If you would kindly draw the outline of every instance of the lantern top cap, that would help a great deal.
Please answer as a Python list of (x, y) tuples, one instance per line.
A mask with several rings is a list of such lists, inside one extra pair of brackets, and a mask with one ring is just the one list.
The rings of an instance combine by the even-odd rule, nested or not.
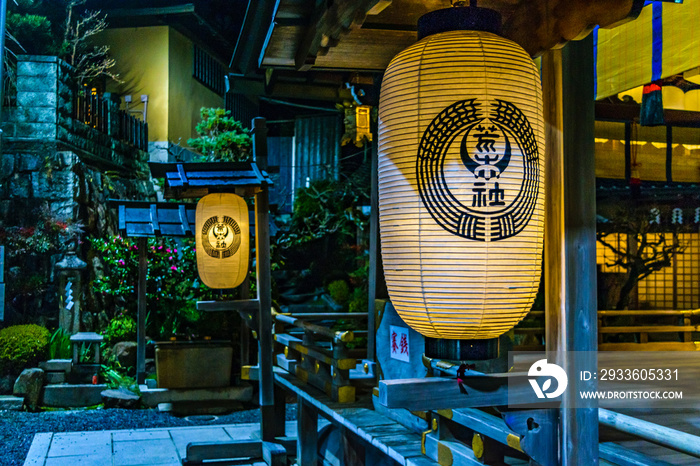
[(86, 269), (87, 265), (85, 262), (78, 258), (75, 251), (68, 251), (62, 260), (55, 264), (56, 269), (60, 271), (69, 271), (74, 270), (76, 271)]
[(499, 12), (491, 9), (472, 6), (468, 7), (464, 6), (458, 6), (457, 2), (454, 7), (432, 11), (420, 17), (417, 24), (418, 30), (418, 40), (434, 34), (451, 31), (464, 30), (489, 32), (494, 34), (501, 35), (502, 16)]

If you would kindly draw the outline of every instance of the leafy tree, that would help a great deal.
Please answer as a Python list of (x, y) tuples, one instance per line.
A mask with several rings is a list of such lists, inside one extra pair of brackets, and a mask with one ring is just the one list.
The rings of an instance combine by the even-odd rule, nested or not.
[[(666, 227), (664, 232), (660, 224), (658, 209), (651, 209), (638, 207), (616, 213), (597, 234), (598, 242), (614, 253), (614, 261), (605, 264), (610, 267), (619, 267), (625, 270), (625, 275), (615, 309), (619, 310), (628, 309), (630, 302), (631, 294), (638, 282), (655, 272), (671, 265), (673, 256), (684, 251), (686, 246), (678, 241), (676, 235), (678, 228), (674, 225)], [(606, 236), (611, 233), (625, 234), (627, 238), (627, 247), (620, 247), (610, 241)], [(671, 241), (666, 241), (669, 236), (673, 237)]]
[(220, 108), (201, 108), (200, 113), (202, 120), (196, 125), (196, 130), (199, 137), (187, 140), (190, 146), (201, 153), (206, 161), (238, 162), (251, 160), (252, 139), (248, 131), (244, 129), (241, 123), (230, 116), (230, 112)]
[(57, 55), (74, 67), (77, 84), (89, 83), (97, 78), (106, 77), (119, 81), (119, 76), (112, 71), (115, 61), (108, 56), (109, 46), (95, 46), (91, 43), (92, 37), (106, 29), (107, 25), (106, 16), (99, 11), (78, 11), (78, 7), (84, 4), (86, 0), (64, 0), (59, 2), (44, 0), (14, 0), (8, 4), (7, 21), (7, 52), (5, 63), (10, 80), (8, 90), (14, 87), (14, 75), (16, 56), (20, 54), (41, 55)]

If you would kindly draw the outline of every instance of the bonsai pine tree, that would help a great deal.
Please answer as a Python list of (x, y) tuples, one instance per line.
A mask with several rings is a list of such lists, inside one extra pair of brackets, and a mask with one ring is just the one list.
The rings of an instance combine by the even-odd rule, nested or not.
[[(614, 253), (614, 260), (605, 264), (610, 267), (620, 267), (625, 271), (625, 275), (615, 309), (619, 310), (628, 309), (630, 302), (631, 294), (638, 282), (655, 272), (671, 265), (674, 254), (683, 252), (686, 246), (677, 241), (676, 235), (678, 226), (674, 225), (662, 228), (659, 221), (658, 209), (638, 208), (617, 212), (605, 225), (605, 229), (597, 232), (598, 242)], [(628, 239), (626, 248), (620, 247), (608, 240), (607, 234), (616, 233), (626, 235)], [(673, 237), (671, 241), (666, 241), (669, 236)]]
[(203, 155), (204, 160), (212, 162), (218, 161), (229, 162), (236, 162), (247, 161), (251, 159), (252, 138), (249, 133), (240, 122), (231, 117), (230, 112), (220, 108), (201, 108), (200, 112), (202, 120), (196, 125), (196, 131), (199, 136), (188, 140), (188, 144)]

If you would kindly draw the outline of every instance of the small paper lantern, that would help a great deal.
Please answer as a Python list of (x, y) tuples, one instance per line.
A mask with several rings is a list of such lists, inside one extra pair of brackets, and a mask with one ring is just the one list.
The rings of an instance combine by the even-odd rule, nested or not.
[(544, 191), (544, 125), (539, 72), (530, 57), (518, 44), (490, 32), (457, 30), (429, 35), (394, 57), (383, 78), (379, 108), (379, 207), (382, 257), (389, 294), (398, 313), (406, 323), (427, 337), (450, 339), (493, 339), (510, 329), (528, 313), (539, 289), (543, 243)]
[(196, 214), (196, 252), (198, 273), (202, 282), (210, 288), (219, 289), (233, 288), (241, 284), (247, 275), (249, 258), (249, 225), (248, 208), (243, 198), (234, 194), (223, 193), (219, 194), (210, 194), (202, 198), (197, 205)]

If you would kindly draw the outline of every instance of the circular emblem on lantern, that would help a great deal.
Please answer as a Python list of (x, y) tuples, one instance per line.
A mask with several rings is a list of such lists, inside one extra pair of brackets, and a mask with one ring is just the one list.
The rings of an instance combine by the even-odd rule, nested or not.
[(477, 241), (496, 241), (515, 236), (523, 230), (533, 215), (539, 190), (539, 152), (532, 127), (523, 112), (510, 102), (498, 99), (487, 103), (469, 99), (456, 102), (442, 110), (432, 121), (425, 131), (419, 145), (417, 163), (418, 186), (422, 203), (436, 222), (444, 229), (454, 235)]
[(224, 215), (221, 219), (217, 216), (212, 216), (203, 225), (201, 233), (203, 248), (208, 255), (214, 258), (223, 259), (231, 256), (237, 252), (241, 243), (241, 231), (237, 222), (230, 217)]

